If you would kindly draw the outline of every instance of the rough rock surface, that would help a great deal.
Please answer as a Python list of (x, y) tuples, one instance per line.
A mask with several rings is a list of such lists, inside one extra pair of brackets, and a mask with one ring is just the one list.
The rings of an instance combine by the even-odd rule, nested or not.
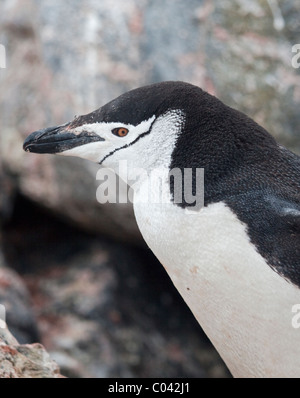
[(11, 334), (8, 329), (2, 327), (0, 330), (0, 378), (56, 378), (61, 377), (58, 365), (50, 357), (42, 345), (37, 343), (33, 344), (26, 344), (20, 345), (17, 341)]

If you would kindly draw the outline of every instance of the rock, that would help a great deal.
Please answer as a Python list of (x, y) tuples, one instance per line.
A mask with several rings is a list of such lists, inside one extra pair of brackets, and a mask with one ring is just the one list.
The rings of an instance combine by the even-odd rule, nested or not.
[(23, 195), (86, 229), (137, 243), (142, 242), (130, 204), (99, 205), (96, 200), (96, 190), (100, 183), (96, 179), (97, 166), (80, 160), (25, 154), (22, 149), (22, 142), (29, 133), (37, 129), (66, 122), (76, 115), (92, 111), (123, 92), (140, 85), (163, 80), (184, 80), (197, 84), (231, 105), (245, 112), (269, 130), (280, 142), (300, 152), (300, 140), (298, 131), (300, 95), (299, 87), (300, 79), (298, 71), (291, 66), (292, 46), (298, 40), (300, 29), (296, 16), (300, 10), (298, 4), (289, 0), (282, 2), (268, 2), (239, 0), (218, 2), (191, 0), (187, 4), (179, 0), (153, 2), (148, 0), (108, 1), (51, 3), (47, 0), (35, 1), (17, 1), (2, 0), (0, 7), (0, 42), (6, 46), (8, 68), (1, 70), (1, 87), (0, 106), (1, 120), (0, 145), (3, 161)]
[[(96, 191), (99, 183), (96, 179), (97, 166), (92, 164), (71, 159), (58, 159), (52, 156), (48, 157), (24, 156), (22, 145), (24, 137), (31, 131), (49, 123), (53, 123), (52, 116), (48, 117), (53, 111), (58, 117), (57, 123), (74, 118), (74, 100), (82, 101), (82, 93), (76, 92), (77, 100), (66, 86), (66, 90), (62, 93), (53, 86), (55, 64), (50, 56), (48, 65), (44, 58), (46, 47), (50, 50), (54, 43), (51, 37), (53, 33), (47, 27), (44, 50), (41, 46), (43, 39), (36, 27), (42, 12), (48, 14), (48, 9), (46, 1), (40, 11), (38, 3), (28, 0), (25, 13), (22, 2), (12, 5), (5, 1), (0, 5), (3, 9), (0, 19), (4, 41), (9, 55), (8, 67), (4, 71), (3, 92), (6, 92), (5, 98), (0, 98), (0, 110), (3, 124), (0, 135), (0, 144), (2, 161), (10, 174), (14, 176), (19, 188), (24, 195), (89, 230), (100, 232), (129, 241), (141, 241), (141, 237), (134, 218), (131, 204), (126, 205), (100, 206), (96, 199)], [(104, 97), (103, 85), (101, 87), (103, 104), (108, 98), (109, 93)], [(59, 80), (63, 83), (66, 64), (63, 69)], [(79, 109), (81, 112), (88, 111), (87, 107)], [(20, 91), (25, 95), (22, 99), (19, 95)], [(64, 10), (69, 13), (68, 5)], [(92, 14), (88, 13), (88, 18), (92, 18)], [(70, 44), (74, 40), (70, 37)], [(92, 47), (96, 44), (87, 44)], [(65, 190), (61, 189), (63, 183)], [(77, 7), (82, 7), (80, 2)], [(86, 85), (81, 85), (80, 90)], [(78, 50), (77, 44), (74, 49)], [(88, 86), (92, 81), (87, 82)]]
[(300, 153), (300, 137), (298, 129), (300, 118), (299, 108), (300, 100), (300, 82), (299, 69), (292, 68), (292, 46), (299, 41), (300, 25), (295, 19), (295, 15), (299, 15), (300, 5), (290, 1), (268, 1), (264, 2), (256, 1), (249, 2), (242, 0), (227, 1), (217, 2), (216, 7), (211, 7), (206, 17), (210, 26), (206, 31), (207, 35), (205, 40), (206, 54), (209, 64), (207, 71), (209, 79), (213, 81), (215, 93), (228, 104), (246, 113), (263, 126), (283, 144)]
[(54, 361), (50, 359), (49, 355), (41, 344), (26, 344), (20, 345), (17, 341), (11, 334), (7, 328), (0, 327), (0, 378), (57, 378), (61, 377), (58, 366)]

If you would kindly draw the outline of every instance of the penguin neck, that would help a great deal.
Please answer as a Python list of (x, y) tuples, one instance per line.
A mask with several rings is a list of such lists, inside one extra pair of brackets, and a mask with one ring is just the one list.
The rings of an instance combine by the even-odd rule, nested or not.
[(151, 179), (151, 175), (163, 176), (163, 179), (168, 174), (171, 161), (171, 157), (177, 140), (184, 123), (185, 117), (182, 111), (178, 110), (169, 110), (157, 118), (151, 129), (150, 133), (143, 137), (133, 145), (126, 148), (126, 150), (117, 152), (114, 156), (113, 163), (109, 166), (124, 180), (124, 174), (121, 165), (126, 163), (127, 167), (127, 183), (135, 189), (147, 180)]
[[(219, 101), (219, 106), (215, 107), (213, 102), (211, 107), (202, 106), (201, 111), (187, 115), (184, 134), (180, 134), (172, 155), (171, 168), (204, 168), (205, 178), (205, 204), (213, 203), (223, 199), (226, 191), (234, 194), (248, 189), (247, 181), (243, 181), (243, 170), (250, 168), (264, 168), (263, 162), (269, 154), (274, 153), (274, 149), (278, 152), (278, 146), (274, 138), (265, 130), (251, 119), (242, 113), (228, 107)], [(184, 201), (182, 207), (186, 207)]]

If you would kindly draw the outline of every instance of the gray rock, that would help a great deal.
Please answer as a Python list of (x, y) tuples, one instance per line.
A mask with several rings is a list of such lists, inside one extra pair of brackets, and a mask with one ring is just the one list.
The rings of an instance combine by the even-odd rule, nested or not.
[[(290, 1), (255, 1), (250, 3), (243, 0), (217, 2), (206, 17), (210, 21), (206, 43), (207, 67), (209, 78), (213, 81), (216, 94), (229, 105), (234, 107), (246, 113), (263, 126), (281, 142), (299, 153), (300, 149), (300, 136), (298, 128), (300, 120), (299, 106), (300, 100), (299, 85), (300, 81), (299, 70), (292, 67), (292, 46), (299, 41), (300, 28), (298, 23), (295, 24), (295, 15), (299, 15), (300, 5)], [(274, 15), (274, 6), (276, 10)]]
[(0, 327), (0, 378), (56, 378), (63, 377), (60, 373), (58, 366), (50, 357), (49, 355), (41, 344), (26, 344), (20, 345), (17, 341), (11, 334), (7, 328)]

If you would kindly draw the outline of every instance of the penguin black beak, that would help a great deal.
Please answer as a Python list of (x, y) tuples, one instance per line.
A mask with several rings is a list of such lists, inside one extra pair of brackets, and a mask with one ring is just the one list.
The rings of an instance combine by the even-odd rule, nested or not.
[(63, 152), (78, 146), (81, 146), (90, 143), (100, 141), (105, 141), (100, 136), (92, 132), (82, 131), (78, 134), (71, 131), (73, 130), (68, 130), (70, 123), (56, 127), (52, 127), (36, 131), (29, 135), (25, 140), (23, 145), (23, 149), (28, 152), (38, 153), (42, 154), (43, 153), (54, 154)]

